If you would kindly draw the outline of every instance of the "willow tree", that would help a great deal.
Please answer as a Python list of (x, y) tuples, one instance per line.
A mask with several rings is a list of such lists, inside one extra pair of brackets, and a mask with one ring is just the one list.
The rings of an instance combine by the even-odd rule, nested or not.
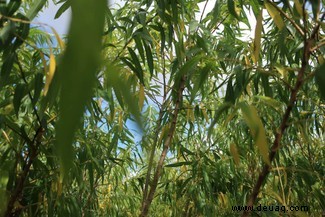
[[(31, 21), (46, 1), (25, 2), (15, 1), (1, 5), (1, 88), (0, 121), (2, 130), (0, 196), (5, 203), (0, 206), (1, 212), (8, 216), (123, 216), (195, 216), (264, 215), (255, 210), (234, 210), (234, 206), (273, 205), (305, 207), (309, 210), (287, 211), (292, 216), (319, 216), (324, 209), (324, 91), (324, 10), (322, 1), (261, 1), (255, 0), (229, 1), (151, 1), (127, 1), (120, 7), (105, 7), (105, 0), (95, 6), (85, 1), (64, 1), (56, 16), (72, 7), (72, 22), (67, 41), (63, 41), (55, 32), (52, 36), (30, 26)], [(278, 216), (278, 212), (263, 213), (268, 216)]]

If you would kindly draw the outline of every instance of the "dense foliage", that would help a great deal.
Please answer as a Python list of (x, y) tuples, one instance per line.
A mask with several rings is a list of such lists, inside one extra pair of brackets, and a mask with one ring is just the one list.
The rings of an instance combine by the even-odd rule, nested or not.
[(325, 70), (324, 47), (325, 15), (324, 2), (317, 0), (272, 1), (246, 0), (233, 1), (175, 0), (128, 0), (118, 7), (105, 7), (107, 1), (61, 0), (56, 18), (69, 8), (73, 9), (71, 27), (66, 39), (50, 27), (51, 32), (42, 31), (33, 20), (47, 4), (46, 0), (0, 1), (0, 182), (0, 216), (239, 216), (279, 216), (279, 212), (234, 212), (232, 206), (256, 205), (308, 206), (308, 211), (288, 211), (282, 216), (321, 216), (325, 209), (325, 136)]

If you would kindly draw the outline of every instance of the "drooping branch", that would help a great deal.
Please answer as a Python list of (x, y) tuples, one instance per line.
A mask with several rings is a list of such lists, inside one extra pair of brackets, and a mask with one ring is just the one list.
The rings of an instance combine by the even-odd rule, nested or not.
[(183, 91), (184, 90), (186, 78), (184, 74), (181, 79), (179, 87), (177, 91), (177, 96), (176, 100), (173, 114), (170, 123), (171, 121), (171, 127), (170, 125), (169, 133), (164, 141), (163, 150), (161, 154), (155, 171), (153, 180), (150, 186), (150, 190), (148, 195), (142, 204), (140, 217), (144, 217), (148, 215), (148, 212), (154, 196), (162, 170), (165, 158), (167, 154), (169, 148), (172, 142), (175, 131), (179, 112), (181, 104)]

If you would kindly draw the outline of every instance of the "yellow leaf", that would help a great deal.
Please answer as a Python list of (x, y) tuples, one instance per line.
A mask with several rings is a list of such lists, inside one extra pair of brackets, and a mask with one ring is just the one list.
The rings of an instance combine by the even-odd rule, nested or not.
[(207, 123), (208, 121), (209, 123), (209, 119), (205, 108), (201, 108), (202, 113)]
[(308, 217), (307, 213), (302, 211), (298, 211), (294, 213), (296, 215), (294, 216), (303, 217)]
[(240, 158), (236, 144), (232, 143), (231, 145), (230, 143), (230, 152), (234, 160), (236, 166), (238, 166), (240, 162)]
[(256, 21), (255, 36), (254, 40), (253, 55), (252, 57), (254, 64), (257, 64), (259, 57), (259, 53), (261, 45), (261, 38), (263, 26), (262, 27), (263, 14), (263, 10), (261, 10), (258, 16)]
[(121, 133), (123, 129), (123, 116), (122, 112), (120, 112), (118, 118), (118, 125), (119, 127), (118, 128)]
[(165, 138), (168, 134), (168, 132), (170, 128), (170, 124), (168, 124), (164, 126), (161, 131), (158, 141), (158, 145), (162, 144), (163, 139), (165, 139)]
[(187, 121), (190, 122), (194, 122), (194, 112), (192, 107), (189, 107), (187, 110)]
[(243, 115), (244, 119), (250, 130), (253, 138), (254, 138), (255, 143), (262, 157), (263, 161), (269, 165), (271, 165), (270, 162), (268, 155), (269, 151), (265, 130), (262, 122), (259, 116), (255, 107), (251, 105), (247, 105), (246, 103), (241, 103), (240, 105)]
[(142, 110), (144, 103), (145, 96), (144, 91), (144, 87), (141, 83), (140, 85), (139, 92), (139, 107), (140, 111)]
[(273, 6), (270, 2), (269, 4), (266, 0), (265, 2), (265, 6), (269, 14), (272, 18), (276, 26), (281, 30), (283, 29), (284, 25), (283, 19), (282, 18), (279, 12), (276, 7), (277, 6)]
[(251, 64), (249, 59), (245, 54), (245, 64), (247, 67), (251, 67)]
[(52, 52), (50, 54), (49, 65), (49, 69), (46, 75), (46, 79), (44, 89), (44, 95), (45, 97), (49, 89), (49, 87), (53, 78), (56, 67), (56, 61), (54, 56)]
[(268, 190), (267, 193), (274, 197), (280, 204), (285, 205), (283, 199), (279, 196), (280, 195), (272, 190)]
[(54, 34), (56, 38), (56, 40), (57, 40), (61, 50), (64, 50), (65, 47), (65, 43), (63, 41), (60, 37), (56, 30), (52, 27), (51, 28), (51, 29)]

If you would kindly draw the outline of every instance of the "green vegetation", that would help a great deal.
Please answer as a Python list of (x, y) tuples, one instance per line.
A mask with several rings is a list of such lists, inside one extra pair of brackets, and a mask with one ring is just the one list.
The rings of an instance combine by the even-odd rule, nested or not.
[[(325, 209), (325, 117), (325, 45), (325, 4), (319, 0), (270, 1), (248, 0), (205, 1), (201, 0), (129, 0), (119, 8), (106, 8), (106, 1), (61, 0), (62, 5), (57, 14), (58, 18), (68, 7), (72, 9), (71, 27), (66, 40), (52, 28), (50, 32), (41, 31), (33, 20), (47, 4), (46, 0), (0, 1), (0, 212), (0, 216), (176, 216), (321, 216)], [(308, 206), (308, 211), (268, 212), (234, 212), (231, 206), (260, 205)], [(213, 9), (208, 11), (212, 1)]]

